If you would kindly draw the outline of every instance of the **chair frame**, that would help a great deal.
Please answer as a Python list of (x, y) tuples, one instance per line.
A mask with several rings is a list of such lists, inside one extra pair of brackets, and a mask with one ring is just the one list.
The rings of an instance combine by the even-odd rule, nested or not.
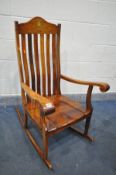
[[(75, 131), (82, 136), (86, 138), (91, 141), (93, 141), (93, 138), (88, 135), (88, 132), (90, 124), (92, 114), (93, 110), (91, 99), (93, 87), (95, 86), (99, 87), (102, 92), (104, 92), (108, 91), (110, 87), (107, 83), (99, 82), (95, 82), (85, 81), (74, 79), (71, 78), (61, 74), (60, 67), (60, 60), (58, 63), (58, 72), (59, 70), (58, 78), (59, 83), (60, 81), (61, 79), (68, 82), (81, 85), (88, 86), (88, 88), (86, 96), (86, 109), (82, 117), (77, 121), (75, 122), (78, 122), (85, 119), (85, 121), (86, 119), (84, 133), (73, 126), (74, 123), (70, 123), (56, 130), (49, 132), (47, 130), (45, 119), (49, 114), (55, 113), (55, 106), (49, 98), (34, 91), (33, 89), (29, 87), (29, 83), (28, 82), (24, 82), (21, 67), (21, 56), (19, 48), (19, 39), (18, 37), (19, 33), (23, 33), (22, 34), (26, 33), (26, 30), (31, 30), (31, 26), (33, 31), (37, 30), (32, 26), (32, 22), (38, 23), (38, 27), (37, 31), (39, 34), (40, 30), (39, 32), (40, 23), (44, 24), (46, 24), (50, 26), (46, 28), (45, 27), (43, 28), (45, 32), (49, 32), (51, 29), (55, 33), (57, 28), (58, 38), (58, 47), (59, 61), (60, 59), (60, 30), (61, 26), (60, 24), (56, 25), (49, 23), (42, 18), (40, 17), (36, 17), (29, 21), (28, 23), (23, 23), (19, 24), (17, 21), (15, 22), (16, 42), (16, 46), (18, 61), (20, 79), (21, 89), (22, 103), (24, 111), (24, 115), (23, 117), (19, 110), (17, 106), (16, 110), (18, 115), (18, 117), (25, 132), (36, 150), (47, 166), (51, 169), (53, 167), (49, 159), (48, 161), (48, 138), (57, 133), (69, 127)], [(26, 112), (25, 104), (27, 103), (28, 99), (28, 98), (35, 102), (40, 110), (40, 114), (42, 121), (42, 127), (41, 132), (43, 140), (44, 150), (41, 149), (34, 138), (29, 130), (28, 125), (28, 119), (29, 115), (27, 111)], [(60, 97), (61, 93), (60, 88), (60, 82), (57, 87), (55, 86), (54, 90), (54, 94), (58, 94)], [(25, 54), (23, 51), (23, 55), (25, 58)], [(26, 24), (27, 24), (27, 27), (23, 27), (26, 26)], [(43, 81), (43, 85), (44, 87), (44, 83)], [(56, 88), (56, 93), (55, 91)], [(34, 122), (36, 125), (35, 121)]]

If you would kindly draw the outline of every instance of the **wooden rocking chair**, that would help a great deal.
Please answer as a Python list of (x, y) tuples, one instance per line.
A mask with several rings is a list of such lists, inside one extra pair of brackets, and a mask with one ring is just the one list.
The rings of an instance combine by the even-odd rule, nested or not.
[[(91, 102), (91, 97), (93, 86), (98, 86), (102, 92), (106, 92), (109, 88), (109, 86), (107, 83), (95, 82), (84, 81), (73, 79), (61, 74), (60, 65), (60, 32), (61, 26), (60, 24), (56, 25), (46, 21), (40, 17), (36, 17), (31, 20), (25, 23), (21, 23), (15, 22), (16, 40), (16, 44), (18, 60), (19, 71), (21, 88), (22, 102), (24, 113), (23, 117), (18, 108), (16, 108), (18, 115), (20, 121), (25, 131), (31, 142), (40, 156), (44, 161), (49, 168), (52, 168), (52, 164), (48, 159), (48, 138), (53, 135), (63, 130), (68, 127), (72, 128), (78, 133), (84, 137), (92, 141), (92, 138), (88, 135), (88, 131), (90, 123), (91, 116), (93, 110)], [(79, 102), (75, 102), (61, 94), (60, 85), (60, 80), (69, 81), (67, 82), (88, 86), (88, 89), (86, 97), (86, 109), (84, 110)], [(28, 125), (28, 118), (29, 116), (39, 129), (43, 139), (43, 151), (39, 146), (29, 130)], [(85, 119), (85, 127), (83, 132), (80, 131), (72, 125)]]

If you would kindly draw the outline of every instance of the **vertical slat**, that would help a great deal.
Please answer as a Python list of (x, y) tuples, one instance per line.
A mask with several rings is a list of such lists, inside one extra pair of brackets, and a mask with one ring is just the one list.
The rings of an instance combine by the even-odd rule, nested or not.
[(27, 60), (26, 49), (26, 43), (25, 34), (23, 34), (21, 35), (22, 49), (22, 56), (24, 68), (25, 77), (26, 83), (29, 87), (29, 73)]
[(44, 48), (44, 34), (40, 34), (40, 45), (41, 55), (41, 59), (42, 73), (42, 87), (43, 95), (46, 96), (46, 75), (45, 62)]
[(50, 65), (50, 36), (51, 35), (47, 34), (46, 39), (46, 58), (47, 68), (47, 72), (48, 86), (48, 96), (52, 95), (51, 94), (51, 78)]
[(41, 94), (41, 90), (40, 79), (40, 72), (39, 63), (39, 59), (38, 46), (38, 35), (36, 34), (34, 34), (34, 49), (35, 61), (36, 71), (37, 85), (37, 91), (40, 95)]
[(58, 83), (57, 81), (58, 85), (58, 93), (61, 94), (60, 85), (60, 70), (61, 72), (60, 67), (60, 36), (61, 24), (58, 24), (58, 28), (57, 41), (57, 60), (58, 74)]
[(53, 61), (52, 59), (53, 65), (53, 93), (54, 95), (57, 94), (57, 61), (56, 48), (56, 36), (54, 33), (52, 36), (52, 55)]
[(32, 89), (35, 90), (35, 78), (34, 65), (33, 58), (32, 45), (32, 35), (30, 34), (28, 34), (28, 49), (29, 57), (30, 69), (31, 75), (32, 85)]

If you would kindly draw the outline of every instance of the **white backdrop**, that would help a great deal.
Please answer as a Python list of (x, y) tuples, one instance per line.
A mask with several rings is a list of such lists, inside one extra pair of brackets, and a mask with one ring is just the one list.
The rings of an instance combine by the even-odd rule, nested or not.
[[(111, 86), (110, 92), (116, 92), (116, 0), (0, 0), (0, 95), (16, 95), (20, 94), (20, 90), (18, 74), (17, 58), (16, 57), (15, 44), (14, 21), (17, 20), (21, 22), (26, 21), (32, 17), (36, 16), (40, 16), (51, 22), (56, 23), (61, 23), (61, 69), (63, 74), (68, 75), (75, 78), (87, 80), (95, 80), (104, 81), (108, 82)], [(84, 93), (85, 88), (81, 86), (74, 85), (72, 89), (72, 85), (62, 82), (62, 93)], [(94, 93), (98, 92), (98, 88), (95, 88)]]

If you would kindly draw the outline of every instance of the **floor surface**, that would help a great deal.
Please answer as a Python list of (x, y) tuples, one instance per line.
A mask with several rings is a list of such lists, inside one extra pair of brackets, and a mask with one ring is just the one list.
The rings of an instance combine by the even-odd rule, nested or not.
[[(14, 106), (1, 106), (0, 109), (0, 175), (116, 175), (116, 101), (97, 101), (93, 103), (94, 111), (91, 124), (90, 133), (95, 138), (95, 142), (91, 143), (85, 139), (79, 136), (73, 131), (69, 129), (64, 130), (63, 132), (56, 135), (49, 140), (49, 159), (52, 161), (54, 169), (52, 171), (47, 168), (32, 146), (24, 132), (21, 127), (16, 114)], [(37, 138), (41, 140), (39, 133), (35, 131), (30, 123), (30, 128)], [(81, 125), (78, 126), (81, 127)]]

